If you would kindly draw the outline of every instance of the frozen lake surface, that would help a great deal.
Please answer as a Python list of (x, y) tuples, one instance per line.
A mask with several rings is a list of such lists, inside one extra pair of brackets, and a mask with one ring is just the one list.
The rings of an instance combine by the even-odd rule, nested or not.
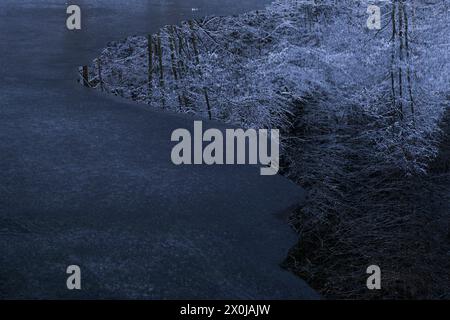
[[(192, 128), (194, 118), (162, 113), (77, 86), (77, 66), (87, 64), (108, 41), (120, 39), (132, 34), (143, 34), (156, 31), (157, 27), (204, 14), (233, 14), (263, 7), (268, 1), (253, 0), (141, 1), (81, 0), (75, 2), (82, 7), (83, 29), (79, 33), (66, 30), (66, 1), (2, 0), (0, 4), (0, 166), (0, 297), (7, 298), (273, 298), (313, 298), (317, 295), (302, 281), (279, 267), (289, 248), (295, 244), (296, 236), (280, 216), (303, 198), (303, 190), (281, 177), (261, 177), (257, 167), (228, 166), (216, 167), (197, 166), (177, 167), (170, 162), (170, 135), (175, 128)], [(66, 268), (74, 263), (82, 269), (82, 291), (66, 290)], [(204, 126), (224, 128), (221, 124), (210, 122)]]

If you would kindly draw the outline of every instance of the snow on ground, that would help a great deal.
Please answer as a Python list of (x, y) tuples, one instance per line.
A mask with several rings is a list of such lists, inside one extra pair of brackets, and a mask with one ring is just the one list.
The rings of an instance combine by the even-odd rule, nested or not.
[[(449, 219), (446, 209), (432, 210), (428, 203), (434, 199), (426, 190), (445, 186), (422, 183), (427, 176), (430, 163), (439, 153), (440, 127), (446, 107), (450, 69), (448, 54), (449, 3), (435, 0), (426, 2), (388, 1), (380, 3), (383, 27), (380, 31), (367, 29), (367, 1), (342, 0), (334, 1), (278, 0), (266, 9), (231, 17), (212, 16), (165, 27), (151, 35), (133, 36), (109, 43), (90, 67), (91, 85), (97, 89), (146, 104), (149, 109), (163, 109), (215, 119), (245, 127), (282, 129), (283, 173), (310, 192), (307, 202), (294, 212), (293, 223), (301, 234), (301, 240), (291, 259), (291, 268), (333, 298), (372, 298), (361, 285), (361, 270), (375, 261), (384, 261), (384, 297), (408, 298), (415, 295), (424, 298), (440, 297), (447, 289), (445, 277), (440, 273), (446, 264), (442, 259), (442, 243), (447, 243), (445, 231), (435, 227)], [(438, 275), (429, 280), (428, 274)]]

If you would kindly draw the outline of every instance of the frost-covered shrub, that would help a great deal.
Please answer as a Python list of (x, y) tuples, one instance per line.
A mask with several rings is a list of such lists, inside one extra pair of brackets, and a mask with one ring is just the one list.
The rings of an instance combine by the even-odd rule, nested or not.
[[(442, 252), (445, 235), (434, 226), (449, 215), (423, 204), (436, 196), (424, 197), (421, 189), (434, 190), (433, 179), (425, 176), (429, 165), (438, 153), (439, 127), (447, 105), (450, 79), (448, 49), (449, 2), (436, 0), (420, 1), (379, 1), (383, 14), (381, 31), (366, 29), (368, 1), (342, 0), (278, 0), (262, 11), (256, 11), (234, 17), (212, 17), (162, 28), (158, 34), (150, 36), (133, 36), (123, 41), (110, 43), (90, 69), (91, 85), (98, 89), (148, 104), (150, 108), (161, 108), (199, 115), (246, 127), (282, 129), (283, 174), (308, 189), (310, 197), (291, 219), (301, 236), (301, 241), (288, 266), (314, 284), (325, 294), (338, 297), (367, 296), (367, 290), (355, 290), (364, 275), (363, 266), (367, 263), (383, 263), (385, 281), (390, 297), (431, 296), (429, 288), (439, 288)], [(408, 270), (402, 274), (399, 270), (404, 267)], [(414, 290), (414, 280), (420, 283)], [(429, 279), (430, 272), (437, 275)]]

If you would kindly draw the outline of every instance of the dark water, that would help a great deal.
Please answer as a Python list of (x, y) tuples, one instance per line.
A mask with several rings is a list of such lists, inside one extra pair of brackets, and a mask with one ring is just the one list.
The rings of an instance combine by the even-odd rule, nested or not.
[[(302, 190), (279, 176), (261, 177), (258, 168), (244, 166), (174, 166), (170, 159), (170, 135), (177, 128), (192, 128), (193, 118), (153, 111), (77, 85), (77, 66), (88, 63), (107, 43), (130, 35), (154, 32), (159, 27), (193, 17), (192, 8), (199, 8), (195, 15), (237, 13), (262, 7), (266, 0), (205, 0), (145, 1), (79, 0), (83, 18), (81, 31), (68, 31), (66, 27), (66, 5), (64, 0), (0, 0), (0, 298), (299, 298), (316, 297), (315, 293), (301, 281), (278, 266), (296, 239), (286, 223), (275, 216), (298, 203), (303, 197)], [(65, 269), (70, 263), (82, 266), (83, 290), (78, 292), (67, 291)]]
[[(63, 55), (64, 61), (55, 61), (55, 67), (72, 67), (86, 63), (109, 41), (123, 38), (129, 35), (153, 32), (163, 25), (176, 23), (189, 18), (215, 14), (220, 15), (236, 14), (255, 9), (263, 8), (270, 0), (114, 0), (80, 0), (76, 1), (52, 0), (1, 0), (0, 5), (0, 39), (2, 43), (0, 47), (2, 72), (16, 74), (27, 71), (26, 66), (30, 63), (44, 65), (46, 59), (58, 59)], [(67, 3), (80, 5), (82, 12), (82, 30), (73, 32), (67, 30), (65, 26)], [(16, 60), (18, 51), (27, 55), (26, 61), (20, 60), (19, 64), (11, 63)], [(42, 77), (48, 72), (43, 70)], [(11, 69), (18, 65), (20, 69)]]

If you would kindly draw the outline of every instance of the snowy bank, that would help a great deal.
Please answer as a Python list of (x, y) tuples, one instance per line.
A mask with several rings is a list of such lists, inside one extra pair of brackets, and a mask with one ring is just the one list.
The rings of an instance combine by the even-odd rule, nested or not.
[[(293, 224), (303, 236), (296, 262), (288, 267), (310, 280), (326, 294), (351, 297), (357, 285), (359, 280), (353, 275), (365, 265), (383, 260), (388, 271), (385, 275), (386, 284), (393, 296), (412, 291), (430, 292), (428, 288), (397, 290), (398, 282), (410, 289), (410, 282), (430, 272), (429, 266), (438, 264), (424, 248), (419, 248), (413, 254), (407, 250), (418, 236), (429, 247), (439, 247), (442, 237), (429, 237), (435, 230), (416, 227), (424, 225), (423, 216), (438, 222), (443, 217), (416, 203), (418, 177), (426, 175), (429, 165), (439, 152), (440, 125), (445, 110), (450, 80), (447, 37), (448, 3), (430, 1), (425, 4), (396, 1), (380, 3), (381, 9), (392, 19), (383, 21), (383, 29), (376, 31), (366, 29), (367, 1), (310, 1), (280, 0), (262, 10), (231, 17), (209, 17), (162, 28), (157, 34), (130, 37), (122, 41), (111, 42), (89, 68), (89, 86), (110, 93), (147, 104), (152, 108), (169, 109), (184, 113), (195, 114), (248, 128), (281, 128), (283, 139), (284, 175), (310, 190), (308, 202), (293, 215)], [(395, 265), (412, 265), (411, 270), (405, 277), (398, 276)], [(389, 258), (385, 243), (399, 243), (397, 248), (389, 248)], [(439, 286), (440, 277), (423, 286)], [(334, 278), (337, 271), (341, 276), (339, 282)], [(416, 262), (430, 256), (423, 264)]]

